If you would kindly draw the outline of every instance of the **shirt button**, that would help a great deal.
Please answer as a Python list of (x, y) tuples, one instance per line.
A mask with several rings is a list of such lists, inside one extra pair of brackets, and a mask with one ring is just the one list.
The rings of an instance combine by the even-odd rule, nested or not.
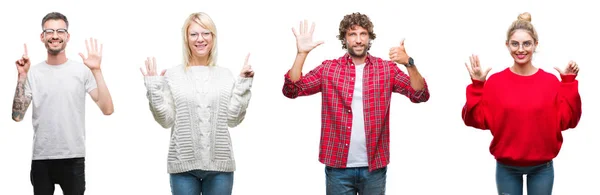
[(349, 114), (351, 111), (352, 110), (348, 110)]
[(351, 78), (351, 80), (354, 80), (354, 78)]
[(344, 144), (347, 146), (348, 146), (348, 144)]

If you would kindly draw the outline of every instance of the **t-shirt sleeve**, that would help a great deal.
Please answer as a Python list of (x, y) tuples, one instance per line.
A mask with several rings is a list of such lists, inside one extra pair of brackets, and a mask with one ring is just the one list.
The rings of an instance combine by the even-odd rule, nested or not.
[(92, 72), (86, 66), (85, 77), (85, 83), (86, 91), (89, 93), (93, 90), (97, 88), (97, 84)]
[(32, 80), (33, 80), (31, 72), (28, 72), (27, 78), (25, 79), (24, 90), (24, 95), (27, 97), (31, 98), (32, 96), (32, 84), (33, 84)]

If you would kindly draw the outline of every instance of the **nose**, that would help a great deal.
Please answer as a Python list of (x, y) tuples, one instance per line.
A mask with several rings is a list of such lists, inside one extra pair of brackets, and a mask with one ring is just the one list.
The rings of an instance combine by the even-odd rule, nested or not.
[(517, 51), (517, 52), (522, 53), (520, 52), (525, 52), (524, 46), (522, 44), (518, 46)]
[(363, 42), (362, 39), (358, 38), (356, 39), (355, 40), (356, 45), (357, 44), (361, 44)]
[(59, 38), (58, 34), (59, 33), (55, 31), (53, 32), (52, 33), (51, 38), (54, 39), (58, 39)]
[(195, 42), (197, 42), (202, 43), (206, 41), (204, 37), (200, 35), (199, 34), (196, 38)]

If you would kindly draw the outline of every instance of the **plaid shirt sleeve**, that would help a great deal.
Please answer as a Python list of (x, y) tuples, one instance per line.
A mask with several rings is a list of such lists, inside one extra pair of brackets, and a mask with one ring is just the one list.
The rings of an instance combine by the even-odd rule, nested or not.
[(424, 102), (428, 101), (430, 96), (427, 83), (424, 78), (424, 88), (418, 91), (412, 88), (410, 84), (410, 77), (397, 67), (396, 63), (389, 63), (393, 66), (392, 69), (394, 76), (392, 81), (393, 83), (393, 92), (399, 93), (409, 98), (411, 102), (416, 103)]
[(323, 64), (315, 68), (305, 75), (301, 75), (300, 79), (295, 82), (291, 81), (289, 74), (290, 70), (284, 75), (284, 83), (282, 91), (283, 95), (291, 99), (295, 99), (299, 96), (306, 96), (315, 94), (321, 92), (322, 88), (321, 83), (322, 85), (322, 80), (321, 80), (323, 68)]

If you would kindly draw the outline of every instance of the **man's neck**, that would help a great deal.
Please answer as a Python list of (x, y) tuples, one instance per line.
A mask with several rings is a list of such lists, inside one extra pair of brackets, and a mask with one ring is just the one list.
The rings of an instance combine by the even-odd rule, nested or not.
[(56, 55), (54, 55), (48, 54), (48, 56), (46, 62), (49, 65), (60, 65), (66, 63), (67, 61), (68, 60), (64, 51), (63, 51)]
[(351, 57), (352, 60), (355, 65), (362, 64), (364, 64), (366, 60), (366, 55), (362, 57)]

